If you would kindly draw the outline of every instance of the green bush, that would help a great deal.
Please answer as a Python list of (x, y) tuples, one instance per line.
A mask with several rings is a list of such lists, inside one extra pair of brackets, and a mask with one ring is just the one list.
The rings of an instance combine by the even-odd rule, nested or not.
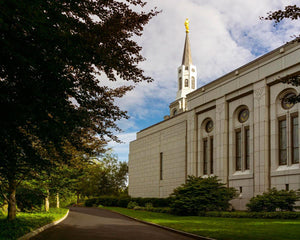
[(147, 203), (151, 203), (153, 206), (154, 207), (168, 207), (170, 203), (170, 198), (132, 198), (133, 201), (137, 202), (139, 206), (146, 206)]
[(216, 176), (212, 177), (204, 178), (199, 177), (189, 176), (186, 183), (182, 185), (175, 189), (171, 196), (171, 202), (170, 206), (173, 213), (179, 215), (196, 215), (202, 211), (223, 211), (229, 209), (230, 205), (229, 201), (233, 199), (234, 196), (236, 196), (236, 190), (233, 188), (228, 188), (218, 180)]
[(136, 207), (137, 206), (139, 205), (135, 202), (134, 201), (130, 201), (127, 206), (128, 209), (132, 209)]
[(123, 197), (122, 196), (118, 197), (110, 196), (100, 196), (102, 197), (98, 197), (87, 199), (85, 202), (85, 206), (90, 207), (99, 205), (107, 206), (122, 207), (126, 208), (127, 207), (129, 202), (131, 201), (135, 202), (140, 206), (144, 206), (148, 203), (152, 204), (153, 207), (168, 207), (169, 205), (170, 199), (168, 198), (131, 198), (127, 196)]
[(45, 195), (44, 194), (42, 190), (25, 186), (21, 186), (17, 188), (16, 195), (16, 199), (18, 208), (23, 212), (31, 211), (40, 210), (43, 205)]
[(299, 195), (300, 194), (295, 191), (291, 190), (290, 191), (284, 190), (279, 190), (279, 191), (275, 188), (273, 188), (268, 191), (269, 192), (265, 192), (261, 195), (257, 195), (256, 197), (251, 198), (249, 203), (247, 205), (248, 210), (252, 212), (263, 212), (261, 211), (269, 212), (273, 212), (277, 210), (286, 211), (292, 211), (294, 210), (294, 206), (296, 201), (299, 200)]
[(146, 203), (145, 206), (146, 209), (150, 209), (153, 208), (153, 204), (151, 203)]
[(134, 210), (143, 211), (155, 212), (162, 213), (169, 213), (169, 214), (171, 213), (171, 209), (168, 207), (157, 208), (153, 207), (148, 207), (148, 208), (146, 207), (136, 206), (132, 209)]
[(214, 211), (210, 212), (199, 212), (199, 216), (212, 217), (232, 218), (255, 218), (274, 219), (299, 219), (300, 217), (300, 212), (245, 212), (241, 211), (229, 212), (217, 211)]

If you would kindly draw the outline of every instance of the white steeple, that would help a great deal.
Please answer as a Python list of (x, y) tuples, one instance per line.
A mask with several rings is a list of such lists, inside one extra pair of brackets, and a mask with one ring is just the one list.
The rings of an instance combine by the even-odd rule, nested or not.
[(178, 89), (176, 99), (177, 100), (181, 98), (185, 98), (187, 94), (197, 89), (197, 73), (196, 68), (197, 67), (192, 64), (191, 51), (189, 39), (189, 22), (187, 18), (185, 22), (186, 30), (186, 35), (184, 49), (182, 63), (182, 65), (178, 67)]
[(172, 117), (178, 114), (187, 110), (186, 97), (187, 94), (197, 89), (197, 75), (196, 66), (192, 65), (191, 51), (189, 39), (189, 22), (187, 18), (185, 22), (186, 31), (186, 35), (184, 48), (182, 62), (181, 66), (178, 67), (178, 76), (177, 80), (178, 84), (178, 89), (177, 93), (176, 100), (170, 104), (169, 109), (170, 107), (170, 117)]

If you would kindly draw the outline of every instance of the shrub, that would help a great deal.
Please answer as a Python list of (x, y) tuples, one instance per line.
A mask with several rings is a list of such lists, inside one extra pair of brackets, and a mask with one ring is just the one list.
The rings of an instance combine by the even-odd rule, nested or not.
[(16, 195), (17, 205), (19, 209), (23, 212), (29, 211), (40, 210), (43, 205), (44, 197), (45, 197), (43, 192), (39, 189), (36, 189), (25, 186), (21, 186), (17, 188)]
[(212, 217), (232, 218), (255, 218), (274, 219), (299, 219), (300, 217), (300, 212), (249, 212), (239, 211), (231, 212), (213, 211), (211, 212), (199, 212), (199, 216)]
[(125, 208), (127, 207), (129, 202), (131, 201), (135, 202), (140, 206), (144, 206), (148, 203), (152, 204), (153, 207), (168, 207), (169, 205), (170, 199), (168, 198), (131, 198), (127, 196), (122, 196), (118, 197), (112, 196), (100, 196), (102, 197), (98, 197), (87, 199), (85, 202), (85, 206), (90, 207), (94, 205), (96, 205), (96, 206), (100, 204), (104, 206), (124, 207)]
[(136, 206), (132, 209), (135, 210), (145, 210), (145, 208), (144, 207)]
[(153, 204), (151, 203), (146, 203), (145, 206), (146, 209), (150, 209), (153, 208)]
[(251, 198), (249, 203), (247, 205), (248, 210), (252, 212), (259, 212), (263, 211), (268, 212), (273, 212), (277, 210), (278, 209), (282, 211), (292, 211), (294, 210), (294, 206), (296, 201), (299, 200), (299, 195), (296, 191), (290, 190), (291, 191), (283, 190), (279, 190), (279, 191), (275, 188), (273, 188), (268, 191), (269, 192), (265, 192), (261, 195), (257, 195), (256, 197)]
[(170, 206), (173, 213), (179, 215), (196, 215), (202, 211), (218, 211), (227, 210), (230, 206), (229, 200), (230, 202), (236, 194), (236, 190), (233, 188), (228, 188), (218, 180), (216, 176), (212, 177), (204, 178), (199, 177), (189, 176), (186, 183), (178, 187), (174, 191), (171, 195), (171, 202)]
[(128, 209), (133, 209), (137, 206), (139, 205), (135, 202), (134, 201), (130, 201), (127, 206)]

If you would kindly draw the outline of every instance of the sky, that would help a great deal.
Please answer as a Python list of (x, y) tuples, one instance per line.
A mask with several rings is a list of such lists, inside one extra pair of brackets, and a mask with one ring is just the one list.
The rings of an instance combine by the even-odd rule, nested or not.
[[(119, 161), (128, 161), (129, 142), (136, 139), (136, 132), (161, 121), (165, 115), (169, 115), (169, 104), (175, 100), (177, 89), (177, 69), (181, 64), (185, 38), (185, 19), (189, 17), (190, 25), (190, 31), (189, 36), (190, 40), (193, 64), (197, 67), (197, 83), (198, 88), (224, 75), (291, 40), (291, 36), (299, 33), (300, 21), (285, 21), (276, 26), (270, 21), (260, 20), (260, 16), (265, 16), (270, 11), (282, 9), (287, 5), (299, 5), (300, 0), (167, 0), (149, 0), (145, 10), (156, 7), (163, 12), (151, 20), (145, 27), (143, 35), (135, 39), (142, 48), (142, 55), (147, 59), (139, 65), (145, 71), (145, 75), (150, 76), (155, 80), (151, 83), (141, 83), (116, 102), (121, 109), (127, 111), (130, 118), (119, 121), (118, 126), (124, 131), (116, 134), (123, 143), (119, 144), (112, 142), (108, 144), (118, 156)], [(107, 84), (112, 87), (124, 83), (120, 80), (114, 83), (108, 82)]]

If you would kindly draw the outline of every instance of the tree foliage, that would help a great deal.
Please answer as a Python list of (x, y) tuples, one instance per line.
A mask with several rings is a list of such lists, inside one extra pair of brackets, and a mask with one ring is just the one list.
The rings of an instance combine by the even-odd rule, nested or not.
[[(275, 26), (281, 22), (286, 19), (295, 20), (296, 20), (300, 19), (300, 7), (296, 5), (288, 5), (282, 10), (273, 11), (268, 12), (266, 17), (261, 17), (261, 19), (266, 20), (270, 20), (275, 22)], [(284, 83), (293, 85), (294, 86), (299, 86), (300, 84), (300, 75), (299, 73), (297, 74), (289, 75), (281, 79)], [(300, 102), (300, 94), (296, 95), (298, 96), (290, 97), (289, 102), (294, 103)], [(294, 34), (293, 39), (290, 43), (292, 44), (298, 42), (300, 42), (300, 34), (298, 35)]]
[(284, 190), (277, 190), (276, 188), (272, 188), (267, 192), (265, 192), (261, 195), (257, 195), (256, 197), (252, 197), (247, 205), (248, 210), (254, 212), (260, 212), (264, 211), (269, 212), (273, 212), (277, 210), (278, 209), (282, 211), (292, 211), (294, 210), (295, 202), (300, 199), (300, 197), (299, 192), (298, 192), (291, 190), (290, 191)]
[(77, 187), (77, 191), (84, 196), (92, 197), (104, 195), (117, 195), (123, 192), (126, 188), (127, 175), (128, 171), (128, 166), (126, 162), (119, 162), (116, 156), (111, 152), (106, 152), (100, 159), (95, 159), (93, 163), (88, 165), (83, 171), (83, 174), (80, 176)]
[(171, 196), (171, 202), (170, 206), (172, 210), (175, 214), (182, 215), (196, 215), (203, 211), (214, 211), (227, 210), (230, 206), (229, 201), (233, 199), (236, 195), (236, 190), (233, 188), (228, 188), (222, 183), (218, 180), (216, 176), (205, 178), (189, 176), (186, 183), (182, 185), (175, 189)]
[(65, 151), (65, 146), (71, 146), (80, 152), (84, 152), (88, 155), (96, 155), (102, 148), (107, 139), (117, 140), (113, 132), (120, 130), (116, 125), (116, 121), (127, 116), (125, 112), (120, 110), (114, 103), (114, 99), (122, 96), (133, 87), (125, 86), (113, 89), (105, 85), (101, 80), (105, 78), (114, 81), (118, 78), (135, 83), (142, 81), (151, 81), (138, 66), (139, 62), (144, 60), (140, 53), (141, 47), (133, 40), (133, 36), (141, 36), (144, 26), (157, 13), (154, 9), (149, 12), (137, 11), (132, 9), (141, 9), (146, 4), (141, 0), (98, 0), (94, 1), (86, 0), (59, 1), (47, 0), (21, 0), (0, 1), (0, 109), (1, 113), (0, 124), (0, 178), (7, 193), (9, 206), (9, 219), (15, 219), (15, 191), (17, 186), (23, 179), (27, 179), (39, 172), (52, 168), (59, 161), (66, 163), (70, 160), (70, 154)]

